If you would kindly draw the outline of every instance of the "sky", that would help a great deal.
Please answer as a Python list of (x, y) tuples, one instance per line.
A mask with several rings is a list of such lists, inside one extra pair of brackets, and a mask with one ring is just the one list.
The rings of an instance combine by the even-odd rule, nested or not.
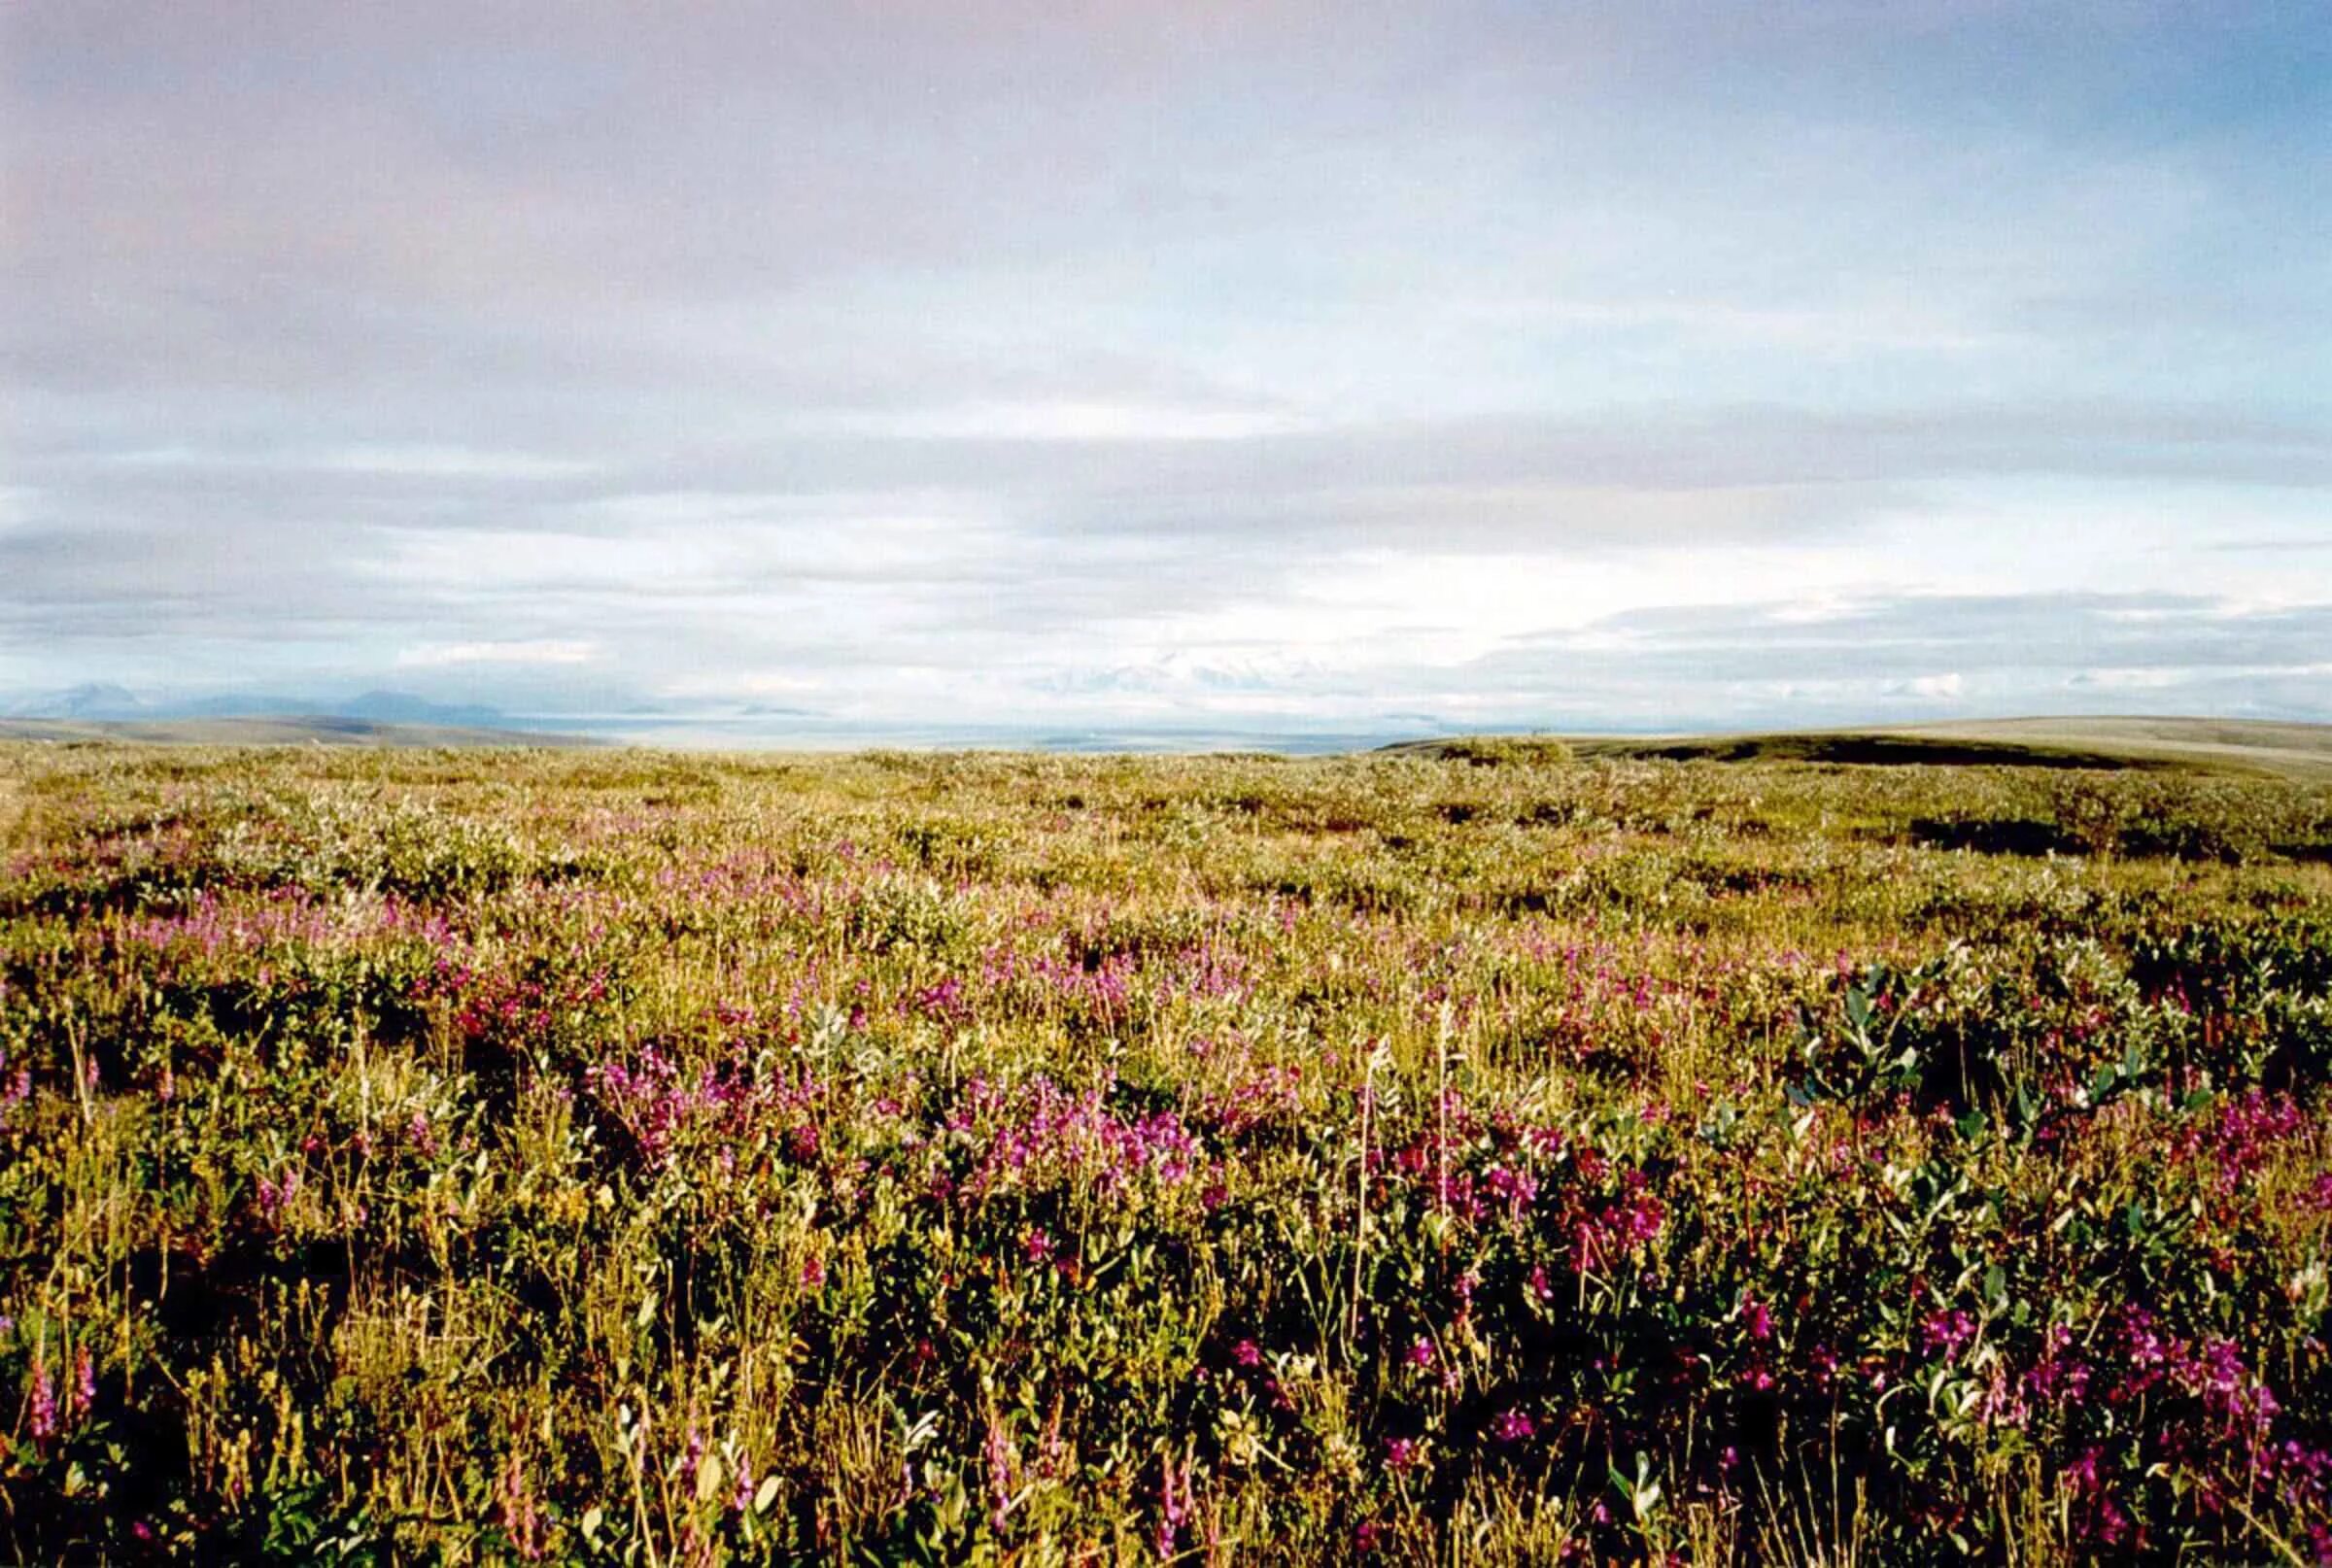
[(386, 689), (586, 722), (619, 715), (905, 731), (936, 724), (1255, 730), (1671, 729), (2118, 711), (2332, 719), (2332, 12), (2301, 4), (1861, 0), (1854, 4), (1037, 0), (845, 4), (21, 0), (0, 23), (0, 708), (98, 682), (157, 701)]

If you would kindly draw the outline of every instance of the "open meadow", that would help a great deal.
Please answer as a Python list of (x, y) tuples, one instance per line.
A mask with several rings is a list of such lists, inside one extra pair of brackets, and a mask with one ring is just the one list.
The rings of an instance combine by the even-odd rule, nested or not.
[(0, 1553), (29, 1561), (1223, 1562), (2332, 1561), (2332, 783), (2185, 770), (1650, 760), (1488, 743), (1359, 758), (685, 757), (646, 753), (7, 746), (0, 767)]

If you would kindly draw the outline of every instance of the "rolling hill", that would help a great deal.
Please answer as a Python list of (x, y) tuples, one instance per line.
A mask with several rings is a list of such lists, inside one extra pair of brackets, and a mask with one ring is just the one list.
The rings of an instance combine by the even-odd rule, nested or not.
[[(2103, 716), (2057, 718), (2021, 718), (1854, 729), (1686, 735), (1586, 735), (1558, 737), (1575, 756), (1725, 762), (1762, 761), (1862, 766), (1970, 765), (2114, 769), (2154, 769), (2332, 781), (2332, 726), (2246, 720)], [(1385, 750), (1436, 756), (1460, 755), (1470, 736), (1403, 742)]]

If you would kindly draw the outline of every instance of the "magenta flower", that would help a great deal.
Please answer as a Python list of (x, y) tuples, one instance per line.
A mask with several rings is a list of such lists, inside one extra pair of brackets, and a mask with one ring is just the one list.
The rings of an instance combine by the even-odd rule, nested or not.
[(31, 1374), (28, 1404), (29, 1433), (36, 1442), (45, 1441), (54, 1436), (58, 1428), (56, 1405), (53, 1382), (44, 1361), (36, 1361)]
[(257, 1202), (261, 1217), (271, 1225), (279, 1223), (283, 1212), (300, 1188), (300, 1175), (297, 1169), (288, 1169), (280, 1180), (261, 1176), (257, 1189)]
[(1158, 1557), (1162, 1560), (1171, 1559), (1180, 1532), (1189, 1517), (1191, 1498), (1190, 1461), (1185, 1460), (1179, 1470), (1170, 1459), (1163, 1465), (1160, 1485), (1160, 1511), (1154, 1533), (1154, 1544)]
[(1974, 1337), (1976, 1326), (1972, 1316), (1964, 1310), (1954, 1309), (1932, 1315), (1922, 1326), (1924, 1353), (1931, 1356), (1939, 1354), (1946, 1359), (1954, 1359)]
[(1517, 1444), (1527, 1440), (1535, 1434), (1535, 1423), (1529, 1415), (1518, 1409), (1509, 1409), (1499, 1413), (1492, 1420), (1491, 1427), (1492, 1435), (1502, 1444)]

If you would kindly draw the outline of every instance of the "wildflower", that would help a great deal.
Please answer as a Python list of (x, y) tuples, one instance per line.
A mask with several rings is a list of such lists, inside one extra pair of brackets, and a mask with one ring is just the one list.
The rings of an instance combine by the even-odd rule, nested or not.
[(1022, 1240), (1022, 1251), (1027, 1262), (1033, 1266), (1043, 1265), (1053, 1257), (1056, 1244), (1046, 1231), (1041, 1228), (1035, 1228), (1026, 1233)]
[(1492, 1436), (1501, 1444), (1514, 1444), (1526, 1441), (1534, 1435), (1536, 1429), (1532, 1416), (1520, 1410), (1511, 1408), (1499, 1413), (1492, 1420), (1491, 1428)]
[(1389, 1440), (1386, 1447), (1386, 1467), (1395, 1473), (1403, 1473), (1413, 1468), (1420, 1460), (1423, 1448), (1417, 1439), (1403, 1437)]
[(804, 1261), (801, 1271), (801, 1281), (806, 1287), (814, 1288), (822, 1287), (826, 1283), (827, 1275), (826, 1266), (822, 1256), (812, 1254)]
[(281, 1180), (261, 1176), (257, 1189), (257, 1206), (262, 1218), (271, 1224), (280, 1223), (283, 1212), (300, 1188), (300, 1174), (295, 1168), (285, 1171)]
[(1956, 1359), (1961, 1349), (1974, 1338), (1975, 1326), (1973, 1318), (1964, 1310), (1954, 1309), (1932, 1315), (1922, 1326), (1924, 1353), (1931, 1356), (1939, 1354), (1945, 1359)]
[(1405, 1354), (1406, 1361), (1412, 1366), (1421, 1370), (1430, 1368), (1435, 1361), (1437, 1352), (1430, 1339), (1419, 1336), (1411, 1345)]
[(1744, 1318), (1748, 1333), (1753, 1340), (1763, 1341), (1771, 1338), (1772, 1327), (1769, 1311), (1763, 1302), (1752, 1299), (1745, 1306)]
[(990, 1503), (990, 1522), (993, 1529), (1001, 1533), (1013, 1505), (1021, 1468), (1017, 1449), (1003, 1422), (992, 1412), (987, 1419), (983, 1453)]
[(524, 1559), (536, 1560), (543, 1554), (541, 1512), (528, 1485), (521, 1455), (514, 1449), (509, 1455), (499, 1481), (498, 1504), (501, 1522), (513, 1550)]
[(1172, 1558), (1180, 1532), (1188, 1519), (1191, 1500), (1190, 1460), (1184, 1459), (1179, 1471), (1170, 1459), (1163, 1464), (1160, 1484), (1160, 1511), (1153, 1537), (1156, 1552), (1161, 1561)]
[(44, 1361), (37, 1358), (31, 1374), (29, 1392), (29, 1434), (36, 1442), (45, 1441), (54, 1436), (58, 1430), (56, 1404), (52, 1381)]

